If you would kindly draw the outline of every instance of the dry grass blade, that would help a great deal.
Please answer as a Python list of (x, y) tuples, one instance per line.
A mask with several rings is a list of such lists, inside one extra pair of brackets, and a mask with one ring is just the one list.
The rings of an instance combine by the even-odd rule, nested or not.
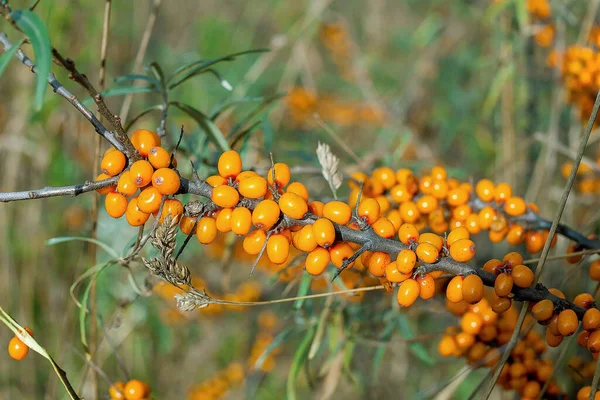
[(316, 151), (319, 162), (322, 167), (322, 174), (329, 185), (335, 198), (337, 198), (337, 190), (341, 186), (343, 178), (339, 170), (339, 158), (334, 154), (332, 152), (329, 145), (319, 142)]

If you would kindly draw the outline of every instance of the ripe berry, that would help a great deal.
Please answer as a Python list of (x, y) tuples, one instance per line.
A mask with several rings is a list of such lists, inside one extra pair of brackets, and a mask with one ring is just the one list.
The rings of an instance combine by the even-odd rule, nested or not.
[(398, 231), (398, 236), (400, 241), (405, 244), (410, 244), (418, 241), (419, 237), (419, 232), (414, 225), (407, 223), (403, 223)]
[(219, 175), (212, 175), (205, 179), (206, 183), (207, 183), (214, 188), (215, 187), (223, 185), (227, 185), (228, 183), (227, 179), (224, 178)]
[[(96, 191), (101, 194), (107, 194), (114, 191), (116, 188), (116, 186), (111, 186), (100, 189), (97, 189)], [(96, 177), (95, 181), (99, 181), (103, 180), (108, 179), (111, 177), (103, 173)]]
[(540, 321), (545, 321), (551, 318), (554, 312), (554, 306), (553, 302), (547, 299), (545, 299), (536, 303), (533, 307), (531, 311), (533, 316), (535, 320)]
[(138, 188), (132, 177), (130, 171), (125, 171), (119, 178), (117, 186), (117, 191), (123, 195), (128, 197), (132, 195), (136, 192)]
[(352, 211), (349, 205), (343, 202), (339, 201), (332, 201), (325, 204), (323, 210), (323, 216), (329, 219), (335, 223), (342, 225), (346, 225), (350, 220), (352, 215)]
[(461, 328), (464, 332), (475, 335), (479, 334), (483, 326), (483, 321), (480, 315), (473, 312), (467, 312), (462, 316), (461, 321)]
[(527, 211), (527, 207), (526, 203), (523, 198), (519, 197), (511, 197), (506, 200), (506, 202), (504, 206), (504, 210), (508, 215), (513, 216), (518, 216), (522, 215)]
[(179, 190), (180, 186), (180, 178), (176, 171), (172, 169), (166, 168), (160, 168), (155, 171), (152, 176), (152, 185), (158, 189), (161, 194), (165, 195), (169, 195), (174, 194)]
[[(348, 243), (344, 242), (338, 242), (332, 246), (329, 250), (330, 255), (332, 264), (339, 268), (343, 265), (344, 262), (354, 254), (354, 250), (352, 248)], [(351, 268), (354, 264), (354, 261), (347, 266), (347, 268)]]
[(449, 283), (446, 290), (446, 295), (448, 299), (453, 303), (458, 303), (463, 301), (463, 290), (462, 290), (464, 278), (461, 276), (454, 276)]
[(243, 236), (249, 232), (252, 225), (253, 216), (250, 210), (244, 207), (238, 207), (233, 210), (231, 216), (231, 229), (236, 235)]
[(210, 244), (216, 239), (218, 232), (215, 219), (208, 217), (202, 217), (198, 222), (196, 229), (196, 236), (199, 242), (203, 244)]
[(279, 206), (275, 201), (267, 199), (262, 201), (257, 205), (252, 213), (252, 222), (257, 228), (261, 228), (267, 230), (274, 226), (279, 219), (280, 215), (280, 210)]
[(211, 199), (216, 205), (220, 207), (233, 208), (238, 204), (239, 200), (239, 195), (238, 191), (234, 188), (230, 186), (226, 185), (222, 185), (216, 187), (212, 189)]
[(367, 224), (371, 225), (379, 218), (381, 213), (381, 209), (379, 204), (376, 199), (371, 198), (367, 198), (362, 200), (358, 208), (358, 216), (367, 222)]
[(561, 335), (565, 336), (569, 336), (573, 334), (577, 329), (579, 321), (575, 311), (567, 309), (560, 312), (558, 320), (558, 328)]
[(231, 178), (235, 178), (242, 170), (242, 161), (240, 155), (236, 151), (232, 150), (228, 150), (221, 154), (218, 161), (218, 171), (221, 176), (226, 179)]
[(469, 193), (463, 189), (459, 188), (454, 188), (448, 192), (447, 199), (448, 204), (453, 207), (462, 206), (468, 202), (469, 198)]
[(14, 336), (10, 341), (8, 345), (8, 352), (10, 357), (16, 360), (20, 360), (24, 359), (27, 355), (29, 351), (29, 347), (16, 336)]
[(503, 313), (510, 309), (510, 308), (512, 304), (512, 300), (508, 298), (504, 297), (499, 297), (492, 302), (492, 310), (496, 313)]
[(395, 228), (393, 224), (390, 220), (385, 217), (381, 217), (375, 221), (372, 225), (372, 227), (376, 234), (381, 237), (390, 239), (390, 238), (394, 237), (395, 233), (396, 233)]
[(523, 265), (515, 265), (512, 270), (511, 274), (514, 282), (518, 287), (526, 288), (532, 285), (535, 277), (533, 272), (527, 266)]
[(180, 224), (180, 228), (181, 232), (187, 235), (191, 233), (194, 226), (196, 224), (197, 218), (188, 216), (183, 216), (181, 219)]
[(119, 381), (112, 384), (109, 390), (109, 393), (111, 400), (124, 400), (125, 398), (124, 394), (125, 388), (125, 383)]
[(108, 193), (105, 199), (105, 207), (107, 212), (111, 217), (116, 218), (120, 218), (126, 212), (128, 203), (127, 199), (119, 193), (113, 192), (112, 193)]
[(231, 217), (233, 213), (233, 209), (229, 208), (224, 208), (219, 211), (216, 217), (216, 226), (218, 231), (223, 233), (230, 232), (232, 229)]
[(431, 274), (426, 274), (419, 277), (418, 276), (416, 280), (420, 287), (419, 295), (422, 299), (426, 300), (432, 298), (435, 294), (435, 281)]
[(479, 218), (477, 214), (473, 214), (466, 218), (465, 226), (468, 230), (470, 234), (474, 235), (478, 234), (481, 230), (481, 228), (479, 224)]
[(421, 197), (416, 201), (418, 210), (420, 213), (425, 215), (429, 214), (438, 208), (438, 200), (434, 197), (430, 195), (425, 195)]
[(515, 266), (523, 264), (523, 259), (522, 255), (516, 252), (511, 252), (507, 254), (503, 257), (502, 261), (506, 262), (507, 264), (514, 267)]
[(526, 247), (528, 252), (533, 254), (541, 251), (544, 245), (544, 240), (543, 236), (541, 232), (534, 231), (530, 231), (526, 233), (525, 238)]
[[(288, 165), (284, 163), (274, 163), (275, 173), (275, 182), (278, 188), (282, 188), (286, 186), (289, 182), (291, 177), (291, 173), (290, 169)], [(273, 168), (268, 170), (267, 178), (269, 185), (274, 185), (273, 178)]]
[(182, 203), (176, 199), (166, 199), (163, 204), (162, 212), (159, 218), (159, 222), (162, 223), (167, 215), (171, 215), (175, 220), (179, 220), (184, 211)]
[(455, 242), (449, 249), (450, 255), (454, 260), (461, 262), (466, 262), (473, 258), (475, 254), (476, 248), (474, 242), (469, 239), (462, 239)]
[(443, 238), (436, 234), (430, 233), (424, 233), (419, 236), (418, 243), (428, 243), (432, 245), (440, 252), (443, 246)]
[(435, 246), (429, 243), (420, 243), (416, 249), (416, 254), (420, 261), (426, 263), (431, 264), (436, 262), (439, 256), (439, 252)]
[(140, 226), (145, 224), (148, 219), (150, 214), (141, 211), (138, 206), (138, 198), (134, 196), (129, 202), (126, 209), (126, 218), (128, 222), (131, 226)]
[(444, 335), (438, 345), (438, 352), (444, 357), (449, 357), (458, 354), (457, 345), (453, 337), (449, 335)]
[(329, 219), (325, 218), (320, 218), (313, 223), (313, 231), (315, 235), (315, 239), (318, 245), (326, 248), (330, 246), (334, 243), (335, 239), (335, 229), (333, 223)]
[[(370, 256), (366, 264), (370, 273), (375, 276), (380, 277), (384, 277), (387, 265), (390, 264), (391, 260), (389, 254), (382, 252), (373, 252)], [(365, 262), (362, 263), (365, 264)]]
[(555, 335), (551, 333), (547, 328), (546, 331), (546, 341), (550, 347), (557, 347), (561, 344), (563, 340), (563, 336), (559, 335)]
[(171, 164), (171, 156), (168, 151), (161, 147), (153, 147), (149, 152), (148, 156), (148, 160), (155, 169), (168, 168)]
[(584, 330), (589, 331), (594, 331), (600, 329), (600, 311), (596, 308), (589, 308), (584, 314), (582, 321), (582, 325)]
[(159, 210), (162, 199), (162, 195), (157, 188), (150, 186), (143, 190), (142, 190), (137, 198), (137, 204), (140, 210), (145, 213), (150, 214), (155, 212)]
[(389, 192), (394, 202), (400, 204), (411, 200), (413, 196), (409, 191), (406, 186), (402, 184), (398, 184), (391, 188)]
[(309, 211), (313, 214), (318, 217), (322, 217), (323, 215), (324, 203), (319, 201), (313, 201), (309, 203), (308, 202)]
[(386, 189), (390, 189), (394, 185), (396, 184), (396, 175), (394, 170), (388, 167), (381, 167), (375, 169), (372, 174), (373, 178), (374, 178), (381, 182)]
[(496, 186), (494, 193), (494, 198), (497, 203), (503, 203), (507, 201), (511, 196), (512, 198), (512, 189), (510, 185), (506, 183), (501, 183)]
[(471, 274), (464, 278), (462, 286), (463, 300), (469, 304), (474, 304), (479, 302), (483, 298), (484, 292), (484, 286), (483, 282), (479, 276), (475, 274)]
[(403, 220), (412, 223), (416, 222), (420, 217), (420, 213), (416, 204), (416, 203), (409, 201), (401, 204), (399, 208), (400, 215)]
[(263, 177), (256, 175), (243, 179), (239, 182), (238, 189), (239, 193), (243, 196), (247, 198), (255, 199), (259, 198), (264, 197), (268, 190), (267, 182)]
[(267, 242), (267, 254), (270, 261), (276, 264), (283, 264), (286, 260), (289, 254), (289, 241), (285, 235), (279, 234), (275, 234), (270, 237)]
[(239, 173), (236, 177), (234, 182), (239, 183), (243, 180), (249, 178), (249, 177), (260, 176), (254, 171), (250, 170), (246, 170)]
[(259, 254), (264, 245), (266, 238), (266, 234), (264, 230), (260, 229), (251, 232), (247, 234), (243, 241), (243, 248), (245, 252), (251, 255), (255, 255)]
[(600, 281), (600, 260), (594, 260), (590, 265), (589, 269), (589, 273), (590, 279), (594, 280), (595, 281)]
[(132, 144), (142, 157), (147, 157), (150, 151), (154, 147), (159, 147), (161, 143), (160, 137), (154, 132), (142, 129), (134, 131), (132, 135), (131, 140)]
[(317, 247), (308, 254), (305, 263), (305, 267), (307, 272), (311, 275), (316, 276), (320, 275), (324, 272), (330, 261), (330, 254), (328, 250), (321, 247)]
[(288, 185), (288, 186), (286, 190), (287, 193), (294, 193), (303, 198), (305, 202), (308, 202), (309, 196), (308, 190), (307, 189), (305, 185), (299, 182), (293, 182)]
[(459, 240), (464, 239), (470, 239), (470, 234), (467, 228), (465, 227), (460, 227), (453, 229), (448, 235), (448, 236), (446, 240), (446, 246), (451, 247), (453, 243), (454, 243)]
[(133, 379), (126, 383), (124, 390), (125, 398), (127, 400), (141, 400), (145, 398), (148, 394), (148, 389), (146, 385), (142, 382), (135, 379)]
[(137, 187), (143, 187), (149, 184), (152, 180), (152, 176), (154, 172), (153, 168), (149, 162), (144, 160), (141, 160), (134, 162), (130, 169), (131, 178)]
[(101, 162), (101, 172), (109, 176), (114, 176), (122, 172), (126, 164), (126, 157), (122, 152), (115, 150), (104, 155), (104, 156)]
[(588, 339), (587, 348), (593, 353), (599, 353), (600, 351), (600, 330), (595, 330), (597, 331), (592, 332), (589, 337)]
[(412, 279), (407, 279), (402, 283), (398, 289), (397, 298), (398, 304), (404, 307), (408, 307), (414, 303), (418, 297), (420, 293), (420, 285), (416, 280)]
[(290, 192), (285, 192), (279, 199), (279, 207), (282, 212), (289, 217), (295, 219), (302, 219), (308, 211), (308, 206), (305, 200), (300, 196), (294, 193)]
[(492, 181), (488, 179), (484, 179), (477, 182), (475, 190), (477, 195), (481, 200), (485, 202), (489, 202), (494, 199), (495, 187)]
[(514, 281), (511, 275), (506, 273), (500, 273), (496, 278), (494, 285), (495, 292), (497, 296), (502, 297), (507, 297), (511, 293), (513, 286)]
[(404, 249), (400, 251), (396, 260), (396, 267), (400, 272), (404, 274), (408, 274), (412, 272), (415, 266), (417, 259), (416, 253), (408, 249)]

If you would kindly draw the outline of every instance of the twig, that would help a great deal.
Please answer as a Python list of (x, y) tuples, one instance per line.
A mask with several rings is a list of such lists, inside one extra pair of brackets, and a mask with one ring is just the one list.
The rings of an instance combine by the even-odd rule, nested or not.
[(86, 182), (83, 184), (59, 187), (46, 187), (41, 189), (17, 192), (10, 192), (0, 193), (0, 202), (7, 202), (23, 200), (28, 200), (62, 196), (76, 196), (81, 194), (116, 185), (120, 176), (116, 176), (103, 180), (91, 182)]

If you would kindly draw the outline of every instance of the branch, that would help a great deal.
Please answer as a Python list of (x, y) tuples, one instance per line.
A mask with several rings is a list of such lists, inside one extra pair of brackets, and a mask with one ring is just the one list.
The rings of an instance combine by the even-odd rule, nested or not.
[(118, 182), (119, 176), (115, 176), (108, 179), (69, 186), (57, 187), (46, 187), (41, 189), (26, 191), (0, 193), (0, 202), (7, 202), (23, 200), (28, 200), (62, 196), (76, 196), (80, 194), (93, 191), (111, 186), (115, 186)]

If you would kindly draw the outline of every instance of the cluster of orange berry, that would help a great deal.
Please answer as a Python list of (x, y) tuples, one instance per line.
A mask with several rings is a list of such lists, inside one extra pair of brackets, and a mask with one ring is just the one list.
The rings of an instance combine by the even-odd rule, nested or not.
[[(29, 347), (21, 340), (16, 335), (9, 341), (8, 348), (8, 352), (10, 357), (16, 360), (20, 360), (24, 359), (27, 355), (29, 351)], [(33, 332), (30, 328), (26, 327), (25, 329), (29, 334), (29, 335), (33, 337)]]
[[(447, 302), (448, 309), (454, 314), (461, 317), (460, 327), (450, 328), (439, 343), (438, 350), (442, 356), (450, 356), (463, 357), (472, 365), (477, 366), (494, 367), (500, 358), (501, 354), (499, 347), (508, 343), (516, 326), (518, 318), (518, 312), (514, 307), (510, 307), (503, 312), (499, 313), (495, 312), (489, 302), (485, 298), (472, 306), (464, 302), (458, 303)], [(541, 358), (545, 352), (547, 347), (539, 333), (530, 330), (516, 345), (512, 351), (507, 363), (503, 367), (497, 383), (507, 390), (515, 390), (524, 399), (536, 399), (545, 383), (550, 378), (553, 371), (553, 366), (551, 360)], [(559, 396), (562, 390), (553, 379), (549, 385), (546, 393), (550, 396)], [(526, 323), (532, 318), (528, 316)]]
[[(164, 148), (160, 147), (161, 139), (155, 132), (139, 129), (132, 134), (131, 141), (135, 148), (143, 159), (136, 161), (124, 172), (127, 165), (126, 156), (121, 152), (113, 148), (106, 151), (101, 162), (101, 173), (95, 180), (102, 180), (114, 176), (120, 175), (117, 185), (98, 190), (101, 194), (106, 194), (105, 207), (108, 214), (114, 218), (119, 218), (125, 215), (129, 224), (133, 226), (140, 226), (145, 224), (151, 214), (156, 216), (162, 204), (163, 208), (160, 219), (169, 214), (179, 217), (183, 212), (183, 207), (180, 201), (175, 199), (165, 199), (163, 204), (163, 197), (175, 194), (180, 189), (180, 177), (175, 169), (176, 165), (175, 160)], [(134, 196), (139, 190), (140, 194)]]
[(187, 397), (188, 400), (216, 400), (222, 398), (231, 388), (240, 386), (244, 380), (245, 372), (243, 365), (238, 362), (232, 362), (225, 368), (217, 372), (201, 383), (192, 387), (188, 392)]
[(135, 379), (130, 379), (127, 383), (121, 382), (115, 382), (109, 389), (109, 395), (111, 400), (145, 400), (150, 399), (150, 395), (151, 389), (149, 385), (145, 382)]
[(352, 80), (356, 78), (356, 76), (353, 65), (352, 44), (349, 33), (343, 23), (339, 22), (325, 22), (321, 24), (319, 35), (322, 42), (329, 52), (333, 61), (340, 72), (342, 77), (347, 80)]
[(489, 260), (484, 264), (483, 269), (496, 275), (494, 286), (495, 297), (492, 304), (493, 311), (500, 313), (509, 309), (512, 304), (511, 298), (513, 286), (517, 286), (522, 288), (526, 288), (531, 286), (534, 280), (534, 274), (531, 269), (523, 264), (523, 257), (518, 253), (512, 252), (505, 255), (502, 260), (494, 259)]
[(540, 26), (534, 36), (534, 39), (539, 47), (549, 47), (553, 42), (555, 33), (555, 29), (552, 23), (547, 22), (552, 13), (551, 6), (547, 0), (528, 0), (526, 4), (527, 11)]

